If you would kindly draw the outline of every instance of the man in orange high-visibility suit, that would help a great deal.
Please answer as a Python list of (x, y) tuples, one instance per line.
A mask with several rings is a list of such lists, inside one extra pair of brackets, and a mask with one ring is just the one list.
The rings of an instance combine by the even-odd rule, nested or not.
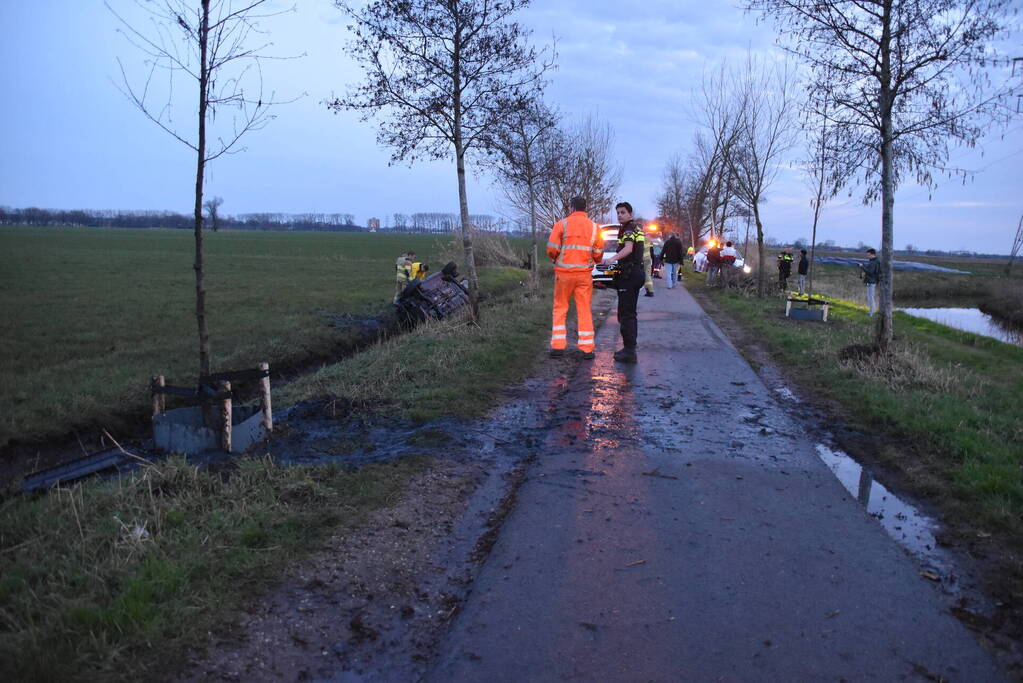
[(554, 264), (555, 282), (550, 356), (555, 357), (564, 355), (567, 344), (566, 320), (570, 299), (574, 298), (578, 323), (578, 346), (584, 359), (594, 359), (594, 334), (591, 307), (593, 285), (591, 271), (595, 263), (600, 262), (603, 254), (603, 243), (598, 226), (585, 214), (586, 200), (580, 197), (573, 197), (570, 201), (571, 214), (554, 225), (546, 247), (547, 254)]

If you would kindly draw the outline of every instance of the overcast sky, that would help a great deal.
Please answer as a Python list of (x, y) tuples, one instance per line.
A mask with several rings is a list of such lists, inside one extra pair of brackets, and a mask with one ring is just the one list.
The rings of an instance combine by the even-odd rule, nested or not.
[[(118, 21), (99, 0), (0, 0), (0, 22), (6, 33), (0, 44), (0, 85), (5, 96), (0, 115), (6, 150), (0, 159), (0, 204), (15, 207), (172, 210), (189, 214), (194, 190), (194, 158), (189, 150), (145, 119), (119, 91), (118, 56), (137, 75), (142, 56), (117, 32)], [(640, 215), (653, 217), (663, 169), (672, 152), (688, 153), (694, 130), (690, 105), (703, 71), (725, 60), (738, 61), (747, 49), (765, 53), (774, 49), (775, 33), (728, 2), (664, 0), (626, 3), (615, 0), (537, 0), (519, 17), (540, 45), (557, 36), (558, 66), (549, 86), (549, 98), (570, 120), (594, 112), (613, 125), (617, 138), (615, 152), (624, 169), (620, 197), (632, 202)], [(359, 72), (343, 52), (346, 19), (329, 0), (298, 0), (297, 11), (262, 22), (275, 55), (306, 55), (266, 66), (264, 87), (284, 99), (301, 98), (274, 111), (277, 117), (264, 129), (245, 137), (245, 152), (216, 160), (210, 171), (207, 193), (224, 197), (223, 212), (349, 212), (363, 225), (368, 218), (423, 211), (457, 212), (457, 192), (453, 161), (389, 166), (389, 151), (376, 146), (374, 125), (349, 114), (332, 115), (321, 102), (359, 79)], [(1023, 206), (1023, 116), (1005, 132), (984, 139), (976, 150), (952, 150), (953, 164), (978, 171), (973, 182), (945, 181), (932, 193), (907, 181), (897, 194), (895, 245), (1008, 253)], [(785, 167), (769, 194), (763, 217), (767, 234), (786, 241), (809, 236), (809, 193), (797, 169)], [(854, 198), (834, 202), (825, 209), (818, 237), (849, 245), (879, 243), (880, 207), (862, 205), (854, 188)], [(468, 186), (471, 212), (507, 215), (487, 177), (474, 177)], [(127, 17), (136, 16), (131, 0), (110, 0)], [(177, 114), (177, 121), (190, 121), (187, 107)]]

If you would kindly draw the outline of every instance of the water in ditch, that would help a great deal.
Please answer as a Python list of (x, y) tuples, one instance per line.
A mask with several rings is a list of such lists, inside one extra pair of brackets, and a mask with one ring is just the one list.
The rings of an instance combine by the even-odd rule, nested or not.
[(1023, 330), (1015, 329), (1000, 322), (992, 316), (985, 313), (976, 308), (899, 308), (898, 310), (913, 316), (924, 318), (955, 329), (993, 338), (1006, 343), (1023, 346)]

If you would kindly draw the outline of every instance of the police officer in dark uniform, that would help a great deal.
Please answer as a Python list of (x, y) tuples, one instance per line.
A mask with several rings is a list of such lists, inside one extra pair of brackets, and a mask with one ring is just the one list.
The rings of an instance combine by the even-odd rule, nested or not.
[(646, 244), (643, 228), (633, 218), (633, 207), (627, 202), (622, 202), (616, 205), (617, 216), (620, 223), (617, 245), (618, 253), (604, 259), (605, 263), (618, 261), (618, 272), (613, 281), (618, 294), (618, 316), (623, 344), (623, 348), (614, 354), (614, 359), (620, 362), (635, 363), (637, 359), (636, 350), (638, 329), (637, 312), (638, 296), (645, 283), (644, 256)]
[(778, 254), (777, 260), (779, 275), (779, 286), (781, 291), (787, 291), (787, 281), (791, 274), (792, 264), (794, 259), (791, 247), (788, 247)]

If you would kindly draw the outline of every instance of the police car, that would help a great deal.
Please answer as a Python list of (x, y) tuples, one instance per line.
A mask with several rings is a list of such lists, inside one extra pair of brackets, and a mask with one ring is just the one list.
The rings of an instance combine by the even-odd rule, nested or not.
[[(607, 259), (617, 253), (617, 239), (620, 226), (617, 224), (599, 225), (600, 234), (603, 240), (603, 259)], [(610, 285), (617, 271), (617, 263), (606, 264), (598, 262), (592, 270), (591, 274), (595, 288), (604, 288)]]

